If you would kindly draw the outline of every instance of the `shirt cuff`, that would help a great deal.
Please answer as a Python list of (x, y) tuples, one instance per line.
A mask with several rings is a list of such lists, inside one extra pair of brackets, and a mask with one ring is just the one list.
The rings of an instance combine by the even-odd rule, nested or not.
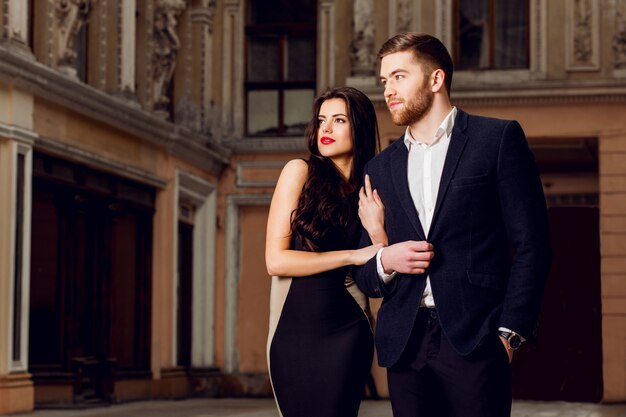
[(378, 271), (379, 279), (385, 284), (387, 284), (395, 277), (396, 273), (395, 271), (390, 274), (386, 274), (384, 271), (381, 260), (382, 252), (384, 249), (384, 247), (379, 249), (376, 255), (377, 273)]
[(501, 331), (517, 334), (520, 338), (522, 342), (525, 342), (526, 340), (523, 336), (516, 332), (505, 327), (499, 327), (498, 330)]

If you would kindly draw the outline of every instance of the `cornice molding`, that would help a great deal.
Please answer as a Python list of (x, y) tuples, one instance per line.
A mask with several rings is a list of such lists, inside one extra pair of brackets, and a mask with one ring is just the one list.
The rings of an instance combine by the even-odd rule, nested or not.
[(44, 65), (14, 54), (0, 44), (0, 80), (13, 84), (40, 97), (67, 108), (77, 113), (142, 139), (157, 146), (166, 148), (173, 154), (197, 166), (201, 166), (214, 175), (218, 175), (228, 162), (230, 151), (209, 137), (195, 132), (188, 128), (165, 121), (137, 107), (137, 103), (128, 101), (120, 97), (107, 94), (86, 84), (79, 82)]
[(67, 144), (62, 143), (47, 137), (38, 136), (35, 141), (35, 149), (50, 155), (86, 165), (99, 170), (113, 174), (122, 176), (154, 187), (160, 189), (165, 189), (167, 185), (167, 180), (148, 172), (133, 166), (115, 161), (98, 154)]
[(0, 139), (4, 138), (11, 139), (16, 141), (27, 145), (32, 146), (38, 137), (38, 135), (30, 130), (14, 125), (8, 125), (0, 122)]
[[(626, 82), (620, 80), (615, 82), (605, 81), (599, 82), (591, 81), (580, 81), (570, 82), (556, 81), (552, 82), (542, 81), (526, 82), (504, 85), (473, 84), (470, 89), (468, 85), (453, 86), (451, 97), (452, 103), (459, 106), (476, 105), (486, 106), (493, 105), (546, 105), (605, 103), (626, 103)], [(363, 90), (374, 103), (381, 105), (384, 101), (381, 87), (377, 87)]]

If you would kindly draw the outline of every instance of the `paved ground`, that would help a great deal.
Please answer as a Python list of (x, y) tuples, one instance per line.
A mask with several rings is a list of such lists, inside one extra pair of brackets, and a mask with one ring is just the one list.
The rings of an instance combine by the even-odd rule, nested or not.
[[(248, 417), (278, 417), (273, 400), (261, 399), (191, 399), (180, 401), (159, 401), (137, 402), (85, 410), (39, 410), (32, 413), (20, 414), (19, 417), (225, 417), (229, 416)], [(553, 402), (514, 402), (512, 417), (626, 417), (626, 404), (606, 405)], [(362, 405), (359, 417), (392, 417), (389, 402), (385, 401), (365, 401)]]

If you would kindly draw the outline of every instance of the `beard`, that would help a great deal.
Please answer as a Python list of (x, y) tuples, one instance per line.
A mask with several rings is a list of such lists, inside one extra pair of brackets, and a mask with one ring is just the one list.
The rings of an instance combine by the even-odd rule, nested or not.
[(434, 98), (434, 94), (428, 87), (429, 82), (428, 77), (423, 84), (416, 97), (409, 101), (403, 101), (404, 105), (404, 108), (395, 112), (391, 112), (391, 116), (393, 123), (399, 126), (409, 126), (423, 119), (425, 115), (429, 112), (432, 106)]

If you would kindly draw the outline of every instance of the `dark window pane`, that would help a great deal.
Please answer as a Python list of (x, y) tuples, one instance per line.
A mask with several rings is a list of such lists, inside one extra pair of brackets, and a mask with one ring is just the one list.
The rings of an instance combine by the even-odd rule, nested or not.
[(111, 355), (116, 358), (118, 367), (131, 367), (139, 362), (140, 354), (137, 350), (142, 346), (137, 339), (141, 334), (137, 326), (142, 323), (138, 319), (137, 309), (141, 307), (141, 303), (136, 302), (140, 299), (138, 284), (141, 280), (137, 278), (137, 258), (142, 255), (137, 253), (138, 244), (137, 227), (137, 220), (132, 213), (118, 213), (111, 223), (111, 246), (110, 271), (111, 277), (110, 296), (111, 310), (110, 314), (111, 326)]
[(526, 2), (514, 2), (499, 0), (496, 3), (496, 11), (495, 20), (496, 28), (495, 51), (495, 66), (498, 68), (523, 68), (528, 66), (527, 50), (528, 28), (527, 22), (528, 20)]
[(248, 53), (247, 66), (248, 72), (247, 77), (248, 81), (275, 81), (279, 80), (279, 40), (278, 36), (266, 36), (262, 37), (250, 37), (248, 44)]
[(250, 23), (255, 24), (298, 23), (305, 23), (315, 21), (316, 5), (316, 0), (301, 0), (297, 1), (287, 0), (258, 0), (254, 1), (250, 1)]
[(177, 264), (178, 268), (177, 315), (177, 362), (178, 366), (191, 367), (192, 330), (192, 292), (193, 270), (193, 226), (179, 221), (178, 230), (178, 255)]
[(62, 328), (62, 318), (65, 312), (59, 292), (62, 286), (61, 269), (58, 249), (61, 243), (60, 236), (61, 221), (55, 200), (59, 195), (46, 184), (33, 180), (31, 232), (32, 232), (30, 303), (29, 354), (29, 366), (45, 365), (49, 367), (56, 365), (60, 367), (63, 361), (62, 354), (63, 341)]
[(21, 356), (22, 336), (21, 332), (22, 316), (22, 290), (23, 280), (22, 271), (23, 249), (24, 211), (25, 173), (25, 154), (18, 154), (17, 158), (16, 201), (15, 226), (14, 274), (14, 288), (13, 295), (14, 299), (13, 312), (13, 348), (12, 359), (15, 361), (21, 361)]
[(313, 89), (299, 89), (295, 90), (285, 90), (285, 122), (286, 135), (291, 136), (298, 136), (303, 134), (306, 126), (310, 120), (312, 112), (312, 105), (315, 93)]
[(489, 0), (460, 0), (460, 23), (459, 34), (460, 56), (459, 69), (481, 68), (485, 68), (489, 67), (489, 38), (490, 34), (489, 21)]
[(527, 68), (529, 64), (528, 57), (529, 28), (528, 1), (490, 0), (458, 0), (457, 5), (458, 14), (456, 63), (457, 69), (492, 69)]
[(316, 72), (315, 51), (315, 37), (297, 37), (293, 36), (288, 39), (288, 54), (287, 58), (288, 66), (288, 70), (286, 76), (287, 80), (292, 81), (314, 81)]
[(279, 96), (279, 92), (275, 90), (258, 90), (248, 92), (248, 133), (252, 135), (274, 135), (278, 133), (278, 115), (279, 109), (278, 104)]

